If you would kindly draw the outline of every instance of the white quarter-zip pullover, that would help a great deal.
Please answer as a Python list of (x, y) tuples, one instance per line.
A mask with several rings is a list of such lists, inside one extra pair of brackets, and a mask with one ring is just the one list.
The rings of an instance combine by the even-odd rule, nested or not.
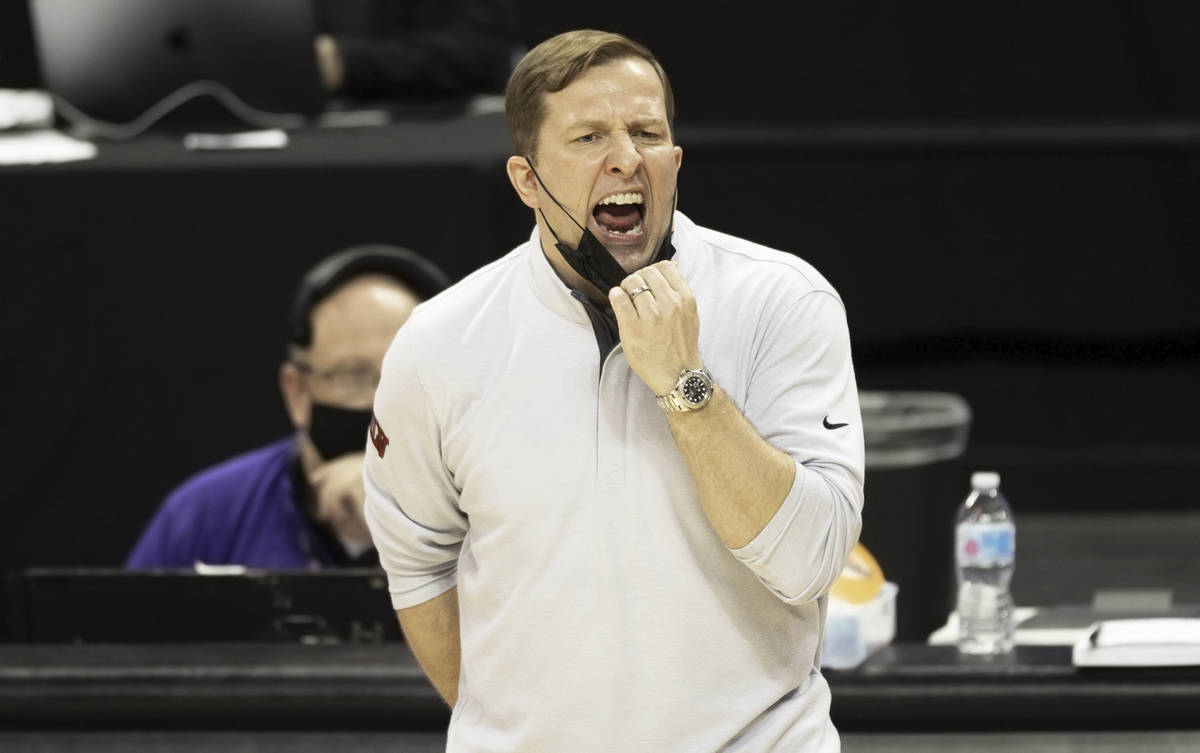
[(756, 538), (738, 551), (726, 548), (705, 516), (688, 470), (653, 393), (628, 366), (620, 344), (600, 363), (590, 318), (544, 257), (536, 229), (531, 240), (417, 308), (388, 351), (374, 406), (385, 449), (367, 445), (365, 510), (397, 610), (422, 603), (458, 585), (462, 655), (458, 700), (450, 721), (448, 751), (455, 753), (838, 751), (838, 737), (829, 720), (829, 688), (817, 669), (827, 590), (839, 574), (861, 528), (863, 436), (844, 308), (835, 290), (810, 265), (791, 255), (697, 226), (676, 212), (673, 257), (698, 302), (701, 359), (724, 391), (766, 440), (797, 463), (797, 478), (778, 512)]

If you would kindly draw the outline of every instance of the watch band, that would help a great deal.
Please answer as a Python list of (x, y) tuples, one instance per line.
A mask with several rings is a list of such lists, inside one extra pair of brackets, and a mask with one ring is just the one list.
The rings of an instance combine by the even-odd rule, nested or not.
[(684, 412), (692, 409), (681, 402), (675, 389), (663, 396), (656, 396), (656, 400), (660, 408), (667, 412)]

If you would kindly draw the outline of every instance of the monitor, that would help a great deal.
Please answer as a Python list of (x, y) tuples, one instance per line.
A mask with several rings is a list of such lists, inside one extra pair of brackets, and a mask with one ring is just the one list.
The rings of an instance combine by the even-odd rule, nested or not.
[(33, 643), (145, 643), (222, 642), (375, 643), (403, 640), (382, 571), (374, 569), (342, 569), (319, 571), (270, 571), (229, 567), (207, 568), (205, 573), (188, 570), (130, 571), (100, 568), (33, 568), (9, 573), (0, 612), (0, 640)]
[[(129, 125), (140, 118), (161, 116), (185, 101), (205, 94), (217, 99), (238, 118), (264, 126), (303, 122), (302, 116), (318, 112), (326, 99), (319, 83), (314, 46), (316, 20), (311, 0), (29, 0), (37, 53), (45, 87), (58, 99), (60, 113), (72, 121), (78, 114), (106, 123)], [(289, 118), (275, 123), (272, 116)], [(247, 112), (237, 111), (243, 102)]]

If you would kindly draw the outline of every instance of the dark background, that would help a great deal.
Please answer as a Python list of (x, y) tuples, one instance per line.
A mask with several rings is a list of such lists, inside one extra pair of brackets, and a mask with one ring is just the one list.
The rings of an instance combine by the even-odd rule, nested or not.
[[(946, 519), (975, 468), (995, 468), (1018, 511), (1194, 512), (1200, 304), (1196, 302), (1200, 135), (1200, 46), (1194, 43), (1200, 8), (1186, 3), (918, 3), (886, 8), (867, 2), (726, 5), (710, 12), (694, 2), (601, 7), (523, 0), (518, 5), (528, 44), (570, 27), (595, 26), (624, 32), (650, 45), (671, 73), (678, 103), (678, 139), (685, 149), (679, 208), (702, 224), (798, 253), (827, 274), (847, 303), (861, 389), (951, 391), (966, 397), (974, 412), (971, 447), (952, 469), (953, 487), (919, 509)], [(407, 131), (297, 133), (287, 154), (189, 155), (167, 134), (149, 134), (136, 143), (103, 145), (95, 162), (40, 168), (0, 168), (0, 396), (0, 566), (118, 564), (165, 493), (195, 470), (283, 435), (288, 427), (275, 384), (286, 301), (302, 269), (343, 244), (380, 241), (405, 244), (436, 259), (457, 279), (526, 238), (532, 219), (511, 194), (501, 168), (508, 149), (501, 121), (493, 116), (443, 130), (424, 122)], [(0, 86), (37, 83), (19, 2), (4, 2), (0, 14)], [(949, 551), (949, 542), (932, 535), (911, 545)]]

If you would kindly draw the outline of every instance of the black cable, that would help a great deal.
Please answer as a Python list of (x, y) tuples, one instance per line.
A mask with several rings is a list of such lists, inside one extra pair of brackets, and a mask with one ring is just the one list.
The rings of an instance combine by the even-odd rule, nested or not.
[(245, 103), (227, 86), (214, 80), (197, 80), (180, 87), (146, 109), (140, 116), (126, 123), (114, 123), (101, 120), (88, 115), (57, 94), (53, 94), (56, 110), (71, 123), (73, 135), (87, 140), (97, 136), (115, 140), (126, 140), (141, 134), (172, 111), (189, 101), (205, 95), (211, 96), (223, 104), (233, 115), (258, 128), (296, 129), (304, 125), (307, 120), (302, 115), (290, 113), (272, 113), (256, 109)]

